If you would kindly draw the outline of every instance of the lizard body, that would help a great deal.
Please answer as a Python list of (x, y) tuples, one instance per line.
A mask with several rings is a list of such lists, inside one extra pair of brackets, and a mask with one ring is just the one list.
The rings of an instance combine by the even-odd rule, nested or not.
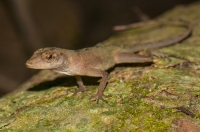
[(157, 42), (141, 44), (131, 45), (123, 45), (112, 43), (114, 44), (100, 44), (93, 47), (77, 50), (70, 50), (52, 47), (44, 48), (37, 50), (30, 59), (26, 62), (26, 66), (30, 68), (37, 69), (47, 69), (51, 70), (68, 75), (75, 76), (78, 84), (80, 88), (75, 92), (85, 91), (87, 90), (83, 84), (81, 77), (82, 76), (102, 77), (99, 87), (95, 96), (93, 97), (97, 97), (97, 102), (100, 100), (106, 101), (103, 98), (104, 94), (103, 93), (106, 86), (108, 75), (106, 71), (114, 66), (114, 65), (122, 63), (135, 63), (148, 62), (152, 62), (152, 58), (148, 56), (142, 56), (135, 53), (147, 49), (153, 49), (168, 46), (178, 42), (188, 37), (192, 30), (191, 26), (188, 22), (182, 21), (180, 22), (188, 29), (180, 35), (170, 39)]

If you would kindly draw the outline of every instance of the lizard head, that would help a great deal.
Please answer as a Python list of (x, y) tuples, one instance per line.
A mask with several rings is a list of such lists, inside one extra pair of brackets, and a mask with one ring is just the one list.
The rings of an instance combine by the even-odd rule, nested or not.
[(38, 69), (52, 69), (57, 68), (63, 64), (64, 62), (64, 56), (61, 49), (52, 47), (48, 47), (50, 48), (43, 48), (36, 50), (30, 59), (26, 62), (26, 66), (29, 68)]

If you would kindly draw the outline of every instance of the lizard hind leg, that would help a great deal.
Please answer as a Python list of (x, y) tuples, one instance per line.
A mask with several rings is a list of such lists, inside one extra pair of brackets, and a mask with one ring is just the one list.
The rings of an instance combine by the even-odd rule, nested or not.
[(188, 61), (188, 60), (182, 57), (175, 54), (171, 54), (162, 52), (156, 49), (149, 49), (144, 52), (150, 56), (155, 56), (159, 58), (165, 58), (163, 59), (167, 58), (170, 62), (170, 58), (168, 57), (173, 57), (179, 59), (185, 60)]
[(127, 63), (141, 63), (150, 62), (154, 61), (152, 59), (152, 57), (140, 55), (132, 53), (127, 53), (123, 52), (125, 53), (118, 53), (114, 55), (114, 60), (116, 64)]
[(170, 56), (171, 55), (160, 51), (156, 49), (147, 49), (149, 50), (145, 50), (145, 53), (149, 55), (150, 56), (155, 56), (161, 58), (166, 58)]

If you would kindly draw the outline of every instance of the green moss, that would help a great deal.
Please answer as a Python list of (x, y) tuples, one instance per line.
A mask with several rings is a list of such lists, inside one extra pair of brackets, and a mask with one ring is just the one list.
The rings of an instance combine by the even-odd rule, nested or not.
[[(110, 74), (107, 87), (106, 86), (105, 95), (112, 95), (108, 99), (108, 104), (101, 102), (98, 104), (89, 100), (90, 95), (95, 94), (99, 84), (91, 78), (84, 78), (84, 82), (90, 91), (73, 96), (73, 92), (77, 87), (74, 77), (59, 77), (53, 73), (45, 71), (41, 72), (19, 87), (19, 90), (0, 99), (0, 130), (4, 132), (13, 131), (40, 131), (75, 132), (73, 131), (81, 132), (124, 131), (170, 131), (172, 121), (177, 118), (183, 118), (188, 117), (184, 112), (177, 111), (176, 107), (180, 106), (186, 108), (196, 115), (194, 119), (196, 124), (200, 124), (198, 119), (200, 107), (200, 89), (199, 60), (200, 56), (199, 51), (199, 33), (200, 35), (199, 24), (200, 18), (198, 17), (200, 12), (199, 3), (189, 6), (186, 12), (178, 8), (164, 16), (176, 17), (178, 16), (184, 19), (189, 20), (196, 26), (191, 37), (182, 42), (182, 44), (164, 48), (163, 51), (180, 56), (180, 58), (172, 57), (169, 59), (163, 59), (157, 58), (155, 62), (151, 65), (146, 66), (140, 65), (140, 67), (134, 66), (128, 66), (113, 70)], [(141, 35), (141, 31), (136, 30), (126, 33), (135, 34), (136, 42), (152, 40), (153, 36), (157, 35), (159, 40), (160, 33), (164, 31), (163, 28), (154, 29), (150, 36), (146, 35)], [(108, 41), (117, 41), (118, 44), (127, 43), (132, 43), (126, 38), (122, 38), (115, 40), (118, 36)], [(136, 32), (140, 32), (138, 38)], [(164, 30), (168, 31), (169, 29)]]
[[(120, 111), (117, 115), (117, 122), (116, 120), (114, 121), (118, 123), (114, 125), (108, 130), (111, 131), (125, 131), (131, 129), (129, 130), (136, 131), (158, 131), (165, 130), (167, 131), (171, 125), (171, 121), (176, 117), (183, 117), (178, 113), (174, 113), (172, 108), (163, 108), (155, 106), (151, 103), (147, 103), (143, 101), (143, 97), (144, 98), (150, 93), (151, 93), (150, 89), (153, 89), (159, 87), (156, 85), (154, 85), (154, 88), (146, 87), (146, 85), (142, 85), (140, 84), (150, 83), (148, 79), (149, 77), (148, 73), (144, 78), (140, 78), (140, 82), (136, 81), (133, 83), (134, 82), (129, 83), (131, 82), (126, 83), (126, 87), (131, 87), (131, 94), (130, 92), (128, 96), (121, 97), (123, 98), (120, 106), (122, 107)], [(156, 81), (154, 80), (154, 82), (158, 82)]]

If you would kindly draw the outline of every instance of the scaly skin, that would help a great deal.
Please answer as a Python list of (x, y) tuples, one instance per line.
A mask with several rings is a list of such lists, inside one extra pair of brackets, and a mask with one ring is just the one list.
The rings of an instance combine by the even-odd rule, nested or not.
[[(80, 88), (75, 92), (82, 92), (87, 90), (84, 85), (82, 81), (81, 76), (102, 77), (99, 87), (96, 94), (91, 97), (96, 97), (97, 103), (101, 100), (105, 101), (103, 98), (104, 94), (102, 93), (104, 92), (108, 76), (107, 70), (113, 67), (114, 65), (122, 63), (135, 63), (148, 62), (152, 62), (152, 58), (148, 56), (142, 56), (134, 53), (136, 52), (148, 49), (152, 49), (157, 48), (168, 46), (178, 42), (188, 37), (192, 30), (191, 25), (187, 22), (180, 20), (179, 24), (183, 25), (188, 29), (182, 34), (170, 39), (157, 42), (143, 44), (129, 45), (118, 45), (114, 43), (112, 44), (100, 44), (96, 46), (79, 50), (69, 50), (58, 48), (53, 47), (43, 48), (36, 51), (30, 59), (26, 63), (27, 68), (40, 69), (48, 69), (57, 72), (76, 77), (77, 82)], [(177, 21), (174, 23), (177, 24)]]

